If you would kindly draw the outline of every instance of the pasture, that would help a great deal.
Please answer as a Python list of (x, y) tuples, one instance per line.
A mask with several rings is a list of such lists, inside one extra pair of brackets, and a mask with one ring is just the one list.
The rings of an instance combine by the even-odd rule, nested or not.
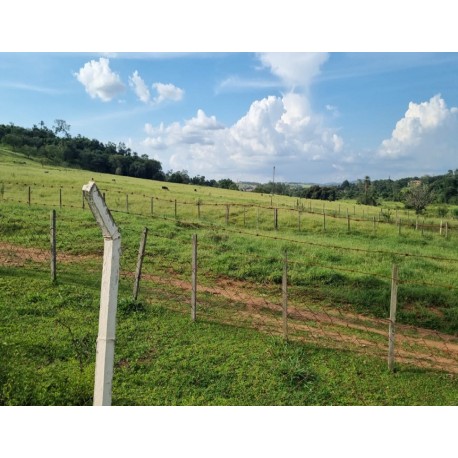
[[(127, 405), (397, 405), (456, 404), (458, 361), (458, 302), (456, 291), (458, 233), (455, 220), (443, 221), (442, 228), (432, 206), (426, 215), (422, 229), (414, 215), (398, 208), (399, 226), (395, 214), (399, 204), (385, 203), (383, 209), (356, 205), (352, 202), (325, 202), (317, 201), (168, 183), (164, 183), (42, 165), (0, 149), (0, 267), (2, 274), (0, 289), (0, 325), (2, 329), (0, 404), (91, 404), (103, 239), (81, 195), (81, 186), (94, 178), (121, 230), (123, 250), (121, 266), (113, 403)], [(399, 266), (398, 331), (396, 373), (387, 372), (386, 354), (392, 264)], [(191, 262), (191, 236), (197, 233), (199, 258), (198, 321), (191, 323), (189, 317)], [(149, 229), (139, 301), (131, 300), (132, 280), (142, 228)], [(57, 210), (58, 278), (53, 284), (49, 278), (49, 210)], [(282, 333), (282, 278), (286, 255), (288, 270), (289, 337), (285, 343)]]

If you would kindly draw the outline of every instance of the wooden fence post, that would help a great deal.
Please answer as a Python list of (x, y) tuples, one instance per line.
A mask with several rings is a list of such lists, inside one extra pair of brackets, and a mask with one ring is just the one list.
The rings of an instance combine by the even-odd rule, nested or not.
[(151, 216), (153, 216), (154, 212), (154, 199), (152, 196), (151, 199), (150, 206)]
[(196, 319), (197, 297), (197, 234), (193, 234), (192, 239), (192, 278), (191, 280), (192, 284), (191, 307), (191, 320), (194, 322)]
[(257, 207), (256, 220), (256, 229), (259, 230), (259, 207)]
[(62, 208), (62, 188), (59, 188), (59, 207)]
[(56, 211), (51, 209), (50, 220), (50, 236), (51, 258), (51, 278), (52, 282), (55, 282), (57, 277), (56, 270)]
[(176, 219), (177, 217), (177, 201), (175, 198), (174, 203), (174, 215)]
[(442, 235), (443, 227), (443, 221), (441, 218), (440, 224), (440, 228), (439, 232), (441, 236)]
[(393, 371), (394, 367), (395, 336), (395, 325), (396, 319), (397, 299), (398, 277), (398, 269), (397, 265), (393, 265), (392, 270), (391, 294), (390, 307), (389, 330), (389, 338), (388, 361), (388, 367), (390, 371)]
[(30, 207), (31, 203), (31, 188), (29, 185), (28, 190), (28, 204)]
[(84, 191), (82, 191), (82, 209), (85, 209), (85, 202)]
[(445, 236), (447, 240), (448, 238), (448, 222), (446, 222), (445, 225)]
[(326, 214), (324, 208), (323, 211), (323, 231), (326, 231)]
[(128, 214), (129, 210), (129, 207), (128, 194), (126, 194), (126, 211)]
[(301, 229), (301, 210), (298, 210), (298, 230), (300, 233)]
[(398, 235), (401, 235), (401, 230), (402, 222), (400, 218), (398, 221)]
[(350, 218), (348, 210), (348, 207), (347, 209), (347, 232), (350, 233)]
[(283, 330), (283, 335), (285, 340), (288, 340), (288, 309), (287, 311), (288, 301), (287, 281), (288, 275), (288, 264), (287, 253), (285, 250), (284, 262), (283, 266), (282, 289), (282, 308)]
[(139, 249), (136, 268), (134, 285), (133, 290), (133, 298), (135, 302), (138, 297), (139, 287), (142, 269), (142, 267), (145, 251), (148, 229), (149, 228), (145, 227), (142, 233)]
[(201, 217), (200, 202), (197, 202), (197, 207), (198, 219), (202, 218)]
[(226, 225), (229, 225), (229, 221), (230, 209), (229, 205), (226, 205), (226, 214), (225, 219), (226, 221)]
[(244, 227), (246, 227), (246, 207), (244, 207), (243, 222)]

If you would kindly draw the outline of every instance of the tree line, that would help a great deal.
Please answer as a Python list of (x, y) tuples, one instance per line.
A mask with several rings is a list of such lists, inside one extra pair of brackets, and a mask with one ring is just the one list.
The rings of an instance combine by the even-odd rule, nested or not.
[(43, 165), (48, 164), (79, 168), (96, 172), (178, 183), (201, 185), (232, 189), (238, 189), (236, 183), (229, 179), (215, 180), (208, 180), (203, 176), (190, 177), (186, 170), (164, 172), (160, 161), (150, 158), (145, 154), (139, 156), (122, 142), (116, 144), (112, 142), (104, 143), (96, 139), (90, 139), (81, 135), (71, 136), (70, 131), (71, 126), (64, 120), (56, 119), (52, 128), (47, 127), (43, 121), (31, 128), (26, 128), (10, 124), (0, 124), (0, 144), (10, 147), (14, 151), (22, 153), (28, 157), (37, 159)]
[(432, 203), (458, 205), (458, 169), (450, 170), (444, 175), (433, 176), (411, 177), (395, 180), (389, 179), (371, 180), (369, 176), (352, 182), (345, 180), (340, 184), (332, 185), (317, 185), (305, 186), (296, 184), (278, 183), (271, 182), (256, 186), (253, 192), (284, 195), (294, 197), (332, 201), (347, 199), (355, 200), (360, 204), (377, 206), (383, 201), (403, 202), (406, 208), (414, 209), (417, 213), (421, 213), (427, 206)]

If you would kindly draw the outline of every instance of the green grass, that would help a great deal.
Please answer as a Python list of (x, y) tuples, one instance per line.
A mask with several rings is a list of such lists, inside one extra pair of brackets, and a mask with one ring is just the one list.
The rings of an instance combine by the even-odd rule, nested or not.
[[(307, 344), (289, 343), (253, 330), (203, 321), (191, 323), (187, 315), (169, 310), (154, 301), (134, 304), (128, 297), (127, 288), (122, 286), (119, 305), (113, 395), (113, 405), (452, 405), (456, 403), (457, 379), (442, 373), (402, 368), (394, 374), (389, 374), (383, 361), (342, 351), (322, 349)], [(65, 284), (50, 285), (46, 273), (36, 273), (30, 280), (27, 294), (17, 295), (23, 284), (22, 271), (2, 271), (0, 293), (0, 325), (1, 329), (0, 358), (2, 369), (0, 377), (0, 405), (91, 405), (92, 397), (98, 299), (97, 284), (81, 271), (77, 283), (66, 279)]]
[[(0, 150), (0, 181), (4, 186), (0, 202), (0, 259), (6, 259), (0, 275), (0, 365), (0, 404), (41, 405), (91, 404), (103, 239), (87, 206), (82, 210), (81, 186), (93, 177), (104, 192), (122, 235), (121, 277), (113, 403), (128, 405), (325, 405), (366, 404), (397, 405), (456, 404), (456, 377), (399, 364), (397, 372), (389, 375), (384, 358), (342, 350), (337, 351), (307, 342), (282, 342), (280, 314), (267, 314), (261, 326), (245, 315), (247, 303), (244, 293), (280, 305), (284, 251), (288, 250), (290, 305), (306, 311), (361, 314), (370, 317), (387, 319), (389, 311), (391, 266), (398, 263), (402, 282), (399, 288), (398, 322), (458, 336), (458, 301), (456, 291), (441, 285), (455, 285), (458, 262), (431, 258), (456, 258), (458, 238), (452, 231), (449, 238), (404, 228), (400, 236), (395, 225), (378, 224), (374, 232), (372, 221), (353, 223), (349, 234), (346, 219), (328, 218), (323, 231), (323, 216), (303, 212), (299, 232), (295, 199), (275, 196), (273, 204), (279, 206), (279, 231), (272, 230), (272, 209), (253, 208), (231, 205), (229, 226), (225, 224), (226, 203), (270, 207), (270, 197), (241, 192), (168, 184), (169, 191), (161, 190), (162, 183), (46, 166)], [(191, 234), (199, 234), (199, 286), (208, 290), (199, 294), (199, 322), (191, 324), (188, 316), (189, 292), (173, 282), (189, 281), (191, 273)], [(143, 281), (139, 303), (131, 303), (132, 278), (126, 274), (134, 272), (140, 235), (144, 226), (150, 228), (144, 265), (144, 276), (163, 278), (163, 282)], [(49, 211), (57, 208), (57, 240), (59, 261), (57, 285), (49, 283)], [(341, 333), (366, 338), (365, 332), (345, 329)], [(223, 294), (232, 292), (231, 282), (240, 282), (233, 299)], [(191, 204), (178, 206), (178, 219), (174, 218), (174, 200)], [(27, 186), (32, 185), (32, 206), (27, 205)], [(59, 186), (62, 186), (64, 208), (59, 208)], [(338, 214), (338, 202), (325, 205)], [(125, 194), (129, 192), (129, 213), (125, 211)], [(202, 202), (200, 220), (195, 203)], [(24, 250), (15, 257), (15, 246)], [(321, 202), (312, 202), (318, 211)], [(150, 214), (153, 195), (154, 215)]]

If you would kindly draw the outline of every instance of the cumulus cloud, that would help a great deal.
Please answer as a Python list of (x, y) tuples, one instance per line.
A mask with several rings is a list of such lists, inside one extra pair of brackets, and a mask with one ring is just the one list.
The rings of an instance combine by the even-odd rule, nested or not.
[[(397, 158), (411, 155), (420, 152), (425, 144), (430, 144), (432, 141), (437, 140), (442, 143), (444, 139), (448, 140), (451, 138), (447, 134), (451, 127), (457, 128), (458, 114), (458, 108), (455, 107), (448, 109), (445, 102), (439, 94), (432, 97), (429, 101), (418, 104), (411, 101), (403, 118), (398, 121), (395, 128), (392, 133), (391, 138), (384, 140), (378, 152), (380, 156), (390, 158)], [(456, 138), (456, 129), (454, 135)]]
[(156, 103), (161, 103), (167, 100), (176, 101), (181, 101), (184, 95), (184, 90), (170, 83), (166, 84), (158, 82), (152, 85), (156, 90), (158, 95), (154, 99)]
[(275, 52), (273, 53), (260, 53), (259, 58), (263, 66), (267, 68), (276, 76), (289, 88), (293, 87), (308, 88), (312, 81), (320, 72), (320, 68), (329, 56), (327, 53), (285, 53)]
[(150, 101), (150, 92), (147, 86), (144, 81), (140, 76), (136, 70), (129, 79), (129, 84), (134, 90), (137, 96), (142, 102), (147, 103)]
[(98, 61), (94, 60), (88, 62), (76, 73), (74, 75), (79, 82), (84, 86), (87, 93), (93, 98), (98, 98), (105, 102), (111, 101), (115, 97), (124, 91), (125, 87), (118, 74), (114, 73), (110, 68), (109, 63), (109, 59), (101, 57)]
[(145, 130), (148, 136), (143, 143), (154, 149), (160, 155), (160, 150), (166, 150), (170, 159), (170, 166), (175, 169), (185, 168), (192, 173), (217, 177), (227, 176), (266, 179), (270, 176), (272, 165), (281, 164), (285, 176), (297, 175), (302, 169), (308, 176), (310, 171), (306, 163), (319, 162), (336, 157), (342, 149), (343, 141), (337, 133), (326, 127), (318, 116), (312, 116), (308, 102), (305, 96), (290, 93), (282, 97), (270, 96), (253, 102), (247, 113), (231, 126), (224, 126), (213, 116), (207, 116), (203, 110), (198, 110), (196, 116), (182, 123), (161, 124), (156, 127), (147, 123)]
[[(185, 169), (193, 174), (208, 175), (216, 178), (227, 176), (242, 179), (268, 180), (271, 175), (272, 166), (276, 165), (286, 179), (314, 180), (317, 171), (324, 166), (334, 173), (332, 163), (337, 163), (344, 147), (343, 140), (335, 129), (327, 127), (323, 116), (313, 113), (307, 95), (307, 91), (314, 77), (319, 74), (321, 66), (329, 56), (322, 53), (262, 53), (257, 56), (260, 61), (277, 79), (279, 86), (287, 89), (287, 93), (280, 96), (272, 95), (253, 101), (247, 112), (231, 126), (224, 126), (213, 116), (209, 116), (202, 110), (198, 110), (196, 116), (182, 123), (175, 122), (168, 125), (155, 126), (148, 124), (144, 127), (147, 134), (144, 144), (155, 151), (164, 163), (168, 163), (174, 169)], [(182, 96), (173, 85), (155, 86), (159, 94), (158, 99), (176, 99)]]
[(439, 94), (434, 96), (429, 101), (418, 103), (410, 102), (404, 117), (397, 122), (390, 138), (383, 141), (377, 153), (378, 158), (389, 160), (394, 163), (407, 164), (418, 173), (436, 173), (449, 168), (456, 162), (456, 153), (458, 149), (458, 107), (448, 108), (443, 98)]

